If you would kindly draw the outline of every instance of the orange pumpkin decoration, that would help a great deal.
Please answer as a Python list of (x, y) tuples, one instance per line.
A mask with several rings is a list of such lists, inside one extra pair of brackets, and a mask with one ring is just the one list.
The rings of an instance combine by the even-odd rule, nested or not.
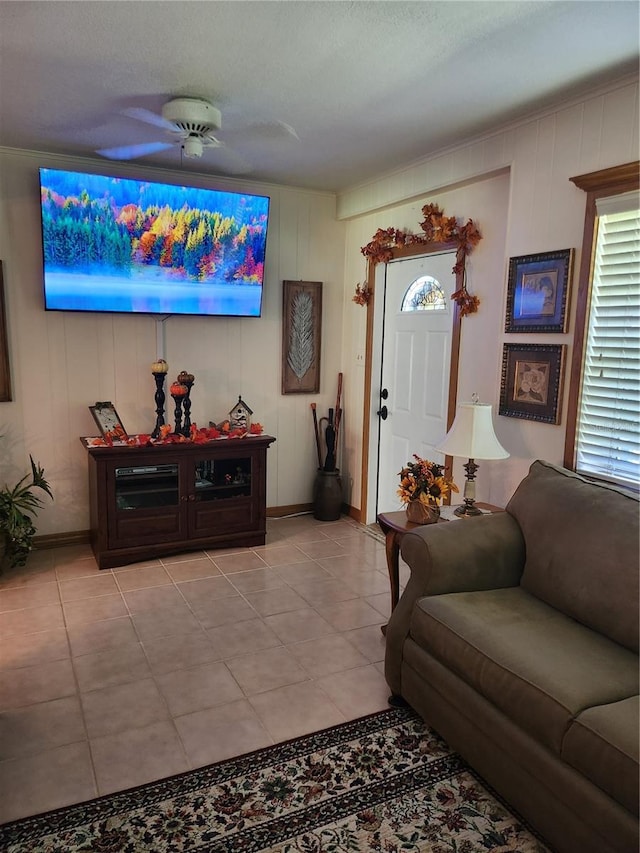
[(187, 386), (181, 383), (176, 381), (171, 384), (170, 388), (170, 392), (172, 396), (177, 397), (185, 396), (188, 392)]

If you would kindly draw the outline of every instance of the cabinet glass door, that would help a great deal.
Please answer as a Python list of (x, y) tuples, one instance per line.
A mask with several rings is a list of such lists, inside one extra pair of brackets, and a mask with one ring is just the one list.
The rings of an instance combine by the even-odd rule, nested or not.
[(195, 469), (195, 501), (205, 502), (225, 500), (242, 497), (251, 497), (251, 491), (252, 461), (250, 457), (245, 458), (221, 459), (213, 459), (209, 458), (196, 462)]
[(115, 487), (116, 507), (118, 511), (124, 511), (163, 507), (176, 507), (179, 502), (179, 486), (178, 463), (147, 466), (115, 467)]

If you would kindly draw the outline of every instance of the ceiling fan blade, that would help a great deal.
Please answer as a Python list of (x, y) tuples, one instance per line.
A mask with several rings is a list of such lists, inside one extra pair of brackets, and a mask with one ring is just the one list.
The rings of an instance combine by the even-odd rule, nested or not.
[(161, 116), (151, 111), (144, 108), (131, 107), (123, 110), (122, 114), (126, 116), (155, 126), (165, 130), (178, 131), (179, 127)]
[(122, 160), (134, 159), (174, 147), (172, 142), (158, 142), (154, 142), (96, 150), (98, 154), (109, 159)]
[(221, 134), (224, 138), (239, 144), (246, 142), (252, 144), (259, 142), (301, 141), (295, 129), (290, 125), (282, 121), (274, 121), (256, 122), (246, 127), (234, 129), (230, 131), (222, 131)]
[(269, 122), (265, 128), (265, 135), (270, 134), (277, 138), (289, 138), (297, 141), (301, 141), (295, 129), (289, 124), (283, 121), (277, 120), (272, 122)]
[(204, 147), (209, 148), (218, 148), (225, 147), (225, 143), (216, 137), (211, 134), (206, 134), (201, 137), (201, 140)]
[(207, 158), (218, 165), (220, 169), (229, 174), (246, 174), (252, 171), (253, 167), (252, 164), (234, 150), (224, 145), (214, 146), (211, 154), (206, 153)]

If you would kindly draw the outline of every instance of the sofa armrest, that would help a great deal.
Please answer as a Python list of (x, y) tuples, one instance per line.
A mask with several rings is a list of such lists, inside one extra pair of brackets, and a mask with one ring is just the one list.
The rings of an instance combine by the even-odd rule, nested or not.
[(518, 584), (524, 567), (525, 549), (524, 540), (518, 524), (509, 513), (503, 512), (434, 525), (425, 525), (406, 534), (402, 539), (401, 554), (420, 587), (422, 595), (430, 595), (514, 586)]
[(411, 569), (411, 576), (387, 626), (386, 639), (385, 675), (393, 693), (401, 696), (400, 675), (403, 645), (408, 635), (412, 611), (417, 600), (425, 596), (515, 586), (519, 584), (525, 561), (525, 544), (519, 525), (509, 513), (504, 512), (473, 518), (423, 526), (404, 535), (401, 547), (402, 557)]

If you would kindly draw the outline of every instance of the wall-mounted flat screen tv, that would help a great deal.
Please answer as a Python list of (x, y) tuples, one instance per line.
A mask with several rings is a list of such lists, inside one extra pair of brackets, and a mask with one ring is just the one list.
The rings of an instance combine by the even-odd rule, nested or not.
[(45, 307), (49, 310), (256, 317), (261, 313), (269, 203), (268, 197), (60, 170), (40, 168)]

